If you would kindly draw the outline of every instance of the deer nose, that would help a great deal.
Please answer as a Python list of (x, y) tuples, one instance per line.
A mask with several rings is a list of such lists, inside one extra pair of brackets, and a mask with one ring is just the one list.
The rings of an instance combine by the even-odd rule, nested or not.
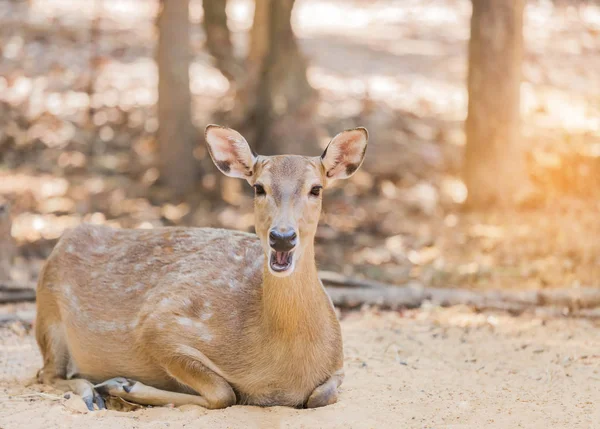
[(273, 250), (283, 252), (289, 251), (293, 249), (296, 245), (297, 240), (297, 235), (293, 228), (288, 228), (284, 229), (271, 229), (269, 235), (269, 243)]

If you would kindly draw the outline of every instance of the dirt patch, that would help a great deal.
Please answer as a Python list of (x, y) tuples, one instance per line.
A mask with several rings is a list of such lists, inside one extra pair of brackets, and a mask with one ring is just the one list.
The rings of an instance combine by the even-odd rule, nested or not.
[(598, 428), (600, 420), (600, 353), (600, 322), (581, 319), (544, 319), (530, 315), (514, 317), (499, 313), (476, 313), (464, 308), (457, 307), (448, 309), (432, 308), (399, 313), (368, 310), (344, 315), (342, 325), (344, 338), (346, 377), (338, 404), (315, 410), (296, 410), (282, 407), (268, 408), (237, 406), (223, 410), (209, 411), (196, 406), (147, 408), (131, 412), (104, 411), (88, 413), (77, 398), (64, 399), (61, 393), (37, 384), (25, 386), (41, 364), (34, 337), (17, 324), (0, 328), (0, 425), (3, 429), (24, 428), (168, 428), (198, 427), (223, 428), (410, 428), (452, 427), (469, 428)]

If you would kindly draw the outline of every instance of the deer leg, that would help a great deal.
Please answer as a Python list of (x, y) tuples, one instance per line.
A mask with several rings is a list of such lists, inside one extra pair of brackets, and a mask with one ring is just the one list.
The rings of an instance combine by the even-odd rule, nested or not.
[(80, 378), (67, 379), (66, 368), (68, 365), (69, 356), (67, 351), (65, 349), (61, 355), (57, 356), (53, 354), (48, 354), (44, 356), (45, 360), (44, 368), (38, 372), (38, 382), (50, 385), (56, 389), (66, 392), (71, 391), (82, 398), (89, 411), (94, 411), (94, 404), (97, 404), (99, 410), (107, 409), (102, 398), (94, 388), (94, 386), (87, 380)]
[(306, 408), (316, 408), (332, 404), (337, 402), (338, 393), (337, 389), (341, 384), (344, 377), (344, 372), (342, 368), (333, 374), (329, 379), (315, 389), (309, 397), (306, 404)]
[(118, 377), (95, 386), (98, 391), (122, 398), (129, 401), (145, 405), (162, 405), (173, 404), (177, 406), (188, 404), (194, 404), (211, 409), (224, 408), (236, 404), (235, 393), (227, 381), (199, 362), (187, 359), (183, 360), (172, 360), (165, 369), (172, 377), (180, 383), (193, 389), (198, 395), (167, 391), (148, 386), (136, 381)]
[(175, 392), (163, 390), (149, 386), (137, 381), (120, 377), (116, 377), (94, 386), (97, 391), (103, 394), (113, 396), (120, 397), (128, 401), (144, 405), (162, 406), (172, 404), (176, 406), (180, 406), (188, 404), (196, 404), (208, 408), (208, 403), (205, 398), (197, 395)]
[(104, 400), (97, 392), (90, 381), (80, 378), (72, 378), (76, 373), (68, 348), (62, 323), (51, 316), (59, 313), (56, 311), (49, 311), (54, 304), (50, 298), (46, 297), (40, 301), (46, 291), (38, 288), (38, 302), (46, 302), (46, 307), (38, 308), (38, 316), (36, 324), (36, 337), (44, 358), (44, 366), (38, 373), (38, 382), (50, 385), (59, 390), (66, 391), (71, 391), (81, 397), (90, 411), (94, 411), (94, 402), (99, 409), (106, 409)]
[(207, 402), (206, 408), (213, 409), (225, 408), (236, 404), (236, 395), (230, 384), (222, 377), (207, 367), (202, 363), (189, 357), (178, 360), (171, 360), (166, 368), (169, 374), (179, 382), (184, 385), (188, 386), (201, 395)]
[(49, 384), (58, 389), (64, 391), (70, 391), (82, 397), (83, 400), (89, 410), (94, 412), (94, 404), (96, 404), (99, 410), (106, 409), (104, 400), (89, 381), (84, 379), (76, 379), (68, 380), (56, 378), (52, 381)]

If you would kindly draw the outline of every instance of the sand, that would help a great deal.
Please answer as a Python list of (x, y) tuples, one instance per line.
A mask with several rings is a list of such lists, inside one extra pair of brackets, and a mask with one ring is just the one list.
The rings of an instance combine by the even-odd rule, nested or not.
[(466, 308), (456, 307), (451, 309), (430, 308), (399, 313), (370, 310), (345, 314), (342, 319), (345, 348), (346, 379), (338, 403), (321, 409), (299, 410), (282, 407), (266, 408), (235, 406), (227, 409), (211, 411), (196, 406), (147, 408), (129, 412), (109, 411), (87, 412), (77, 396), (65, 400), (62, 394), (46, 386), (28, 384), (41, 362), (33, 336), (18, 324), (0, 328), (0, 429), (103, 428), (213, 428), (519, 428), (600, 428), (600, 322), (586, 319), (545, 319), (531, 315), (513, 317), (503, 313), (476, 314)]

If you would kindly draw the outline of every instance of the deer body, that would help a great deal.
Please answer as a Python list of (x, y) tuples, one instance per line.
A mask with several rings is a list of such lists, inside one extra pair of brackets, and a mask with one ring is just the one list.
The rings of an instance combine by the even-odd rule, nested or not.
[[(116, 395), (135, 402), (153, 405), (195, 403), (212, 409), (237, 404), (304, 406), (322, 406), (337, 401), (337, 388), (343, 380), (343, 355), (340, 328), (332, 304), (317, 276), (313, 244), (321, 197), (314, 196), (318, 172), (326, 173), (317, 158), (287, 156), (250, 160), (237, 153), (224, 164), (227, 151), (208, 139), (213, 159), (223, 172), (233, 173), (236, 159), (241, 165), (254, 163), (254, 175), (269, 192), (256, 190), (257, 235), (212, 228), (163, 228), (148, 230), (118, 230), (85, 224), (63, 236), (47, 261), (38, 284), (36, 336), (44, 359), (44, 367), (40, 374), (41, 381), (81, 394), (89, 409), (105, 407), (101, 394)], [(274, 181), (283, 171), (296, 181), (278, 186)], [(297, 191), (306, 183), (311, 194)], [(219, 128), (216, 133), (236, 133), (231, 130)], [(281, 226), (282, 219), (292, 225), (287, 229)], [(232, 139), (226, 134), (225, 144)]]
[[(302, 272), (297, 285), (275, 286), (263, 281), (264, 255), (258, 239), (250, 234), (214, 229), (169, 228), (150, 230), (119, 230), (87, 225), (76, 229), (61, 239), (47, 265), (40, 297), (50, 294), (58, 307), (70, 355), (69, 366), (94, 384), (119, 376), (135, 379), (145, 384), (170, 390), (180, 390), (163, 367), (162, 361), (178, 354), (196, 357), (228, 381), (240, 397), (240, 402), (263, 405), (302, 405), (314, 388), (341, 367), (341, 337), (334, 311), (315, 273)], [(303, 301), (293, 295), (311, 291), (310, 299)], [(43, 306), (39, 318), (44, 319)]]

